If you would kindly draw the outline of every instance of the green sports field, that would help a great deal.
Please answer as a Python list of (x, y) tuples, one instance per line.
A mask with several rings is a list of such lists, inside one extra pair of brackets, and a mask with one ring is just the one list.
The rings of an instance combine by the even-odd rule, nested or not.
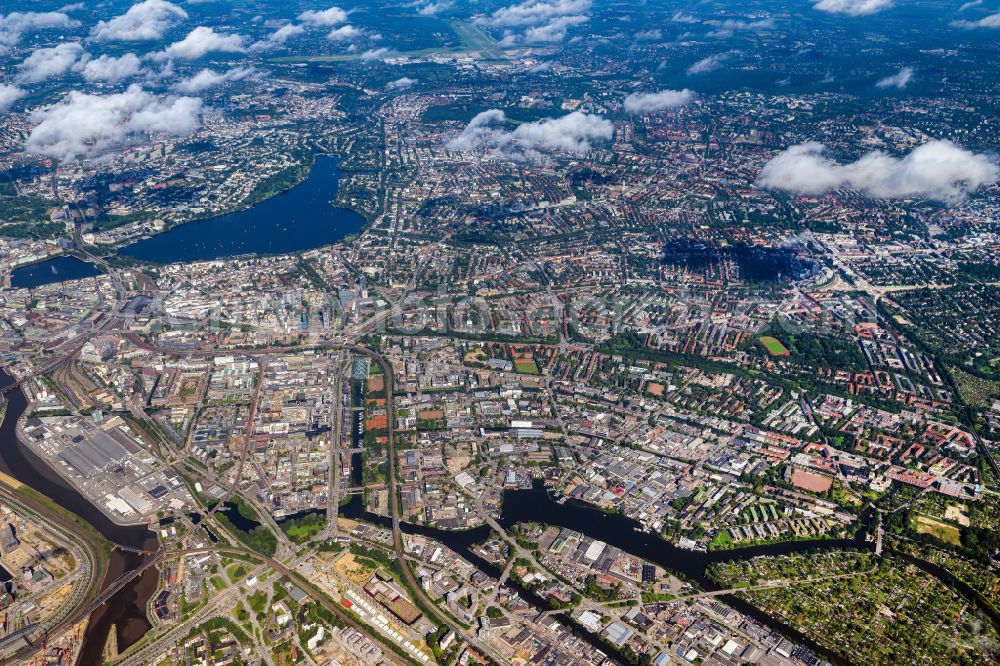
[(759, 339), (759, 341), (771, 356), (786, 356), (790, 355), (789, 350), (776, 338), (769, 336), (764, 336)]

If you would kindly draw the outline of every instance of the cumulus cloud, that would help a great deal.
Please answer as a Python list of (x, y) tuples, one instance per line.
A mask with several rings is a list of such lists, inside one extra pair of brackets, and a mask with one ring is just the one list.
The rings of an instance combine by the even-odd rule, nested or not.
[[(527, 43), (545, 43), (560, 42), (565, 39), (568, 29), (586, 22), (590, 19), (583, 15), (573, 15), (558, 18), (538, 26), (531, 27), (525, 30), (521, 39)], [(516, 42), (516, 37), (511, 37), (506, 43)]]
[(757, 186), (798, 194), (815, 195), (837, 189), (855, 189), (871, 197), (884, 199), (921, 198), (951, 203), (962, 201), (969, 193), (1000, 180), (1000, 168), (994, 158), (970, 152), (947, 140), (935, 140), (921, 145), (902, 158), (896, 158), (879, 151), (870, 152), (854, 162), (841, 165), (828, 158), (822, 143), (810, 142), (790, 147), (765, 164), (757, 180)]
[(157, 59), (197, 59), (213, 52), (242, 52), (246, 51), (242, 35), (218, 33), (212, 28), (199, 26), (194, 29), (183, 39), (170, 45), (163, 51), (153, 56)]
[(80, 26), (79, 22), (70, 18), (65, 12), (12, 12), (5, 15), (0, 15), (0, 53), (6, 52), (9, 48), (17, 45), (25, 33), (50, 28), (61, 28), (68, 29)]
[(37, 83), (67, 73), (79, 63), (85, 63), (89, 56), (79, 42), (66, 42), (53, 47), (36, 49), (17, 66), (18, 72), (14, 79), (19, 83)]
[(1000, 29), (1000, 12), (998, 12), (978, 20), (971, 21), (967, 20), (953, 21), (951, 25), (968, 29), (986, 28), (991, 29)]
[(498, 26), (519, 26), (536, 25), (558, 17), (585, 13), (591, 9), (591, 0), (526, 0), (521, 3), (496, 10), (488, 20), (490, 24)]
[(386, 88), (390, 90), (402, 90), (410, 88), (417, 83), (417, 80), (409, 77), (402, 77), (386, 84)]
[(299, 20), (307, 24), (314, 26), (326, 27), (338, 25), (344, 23), (348, 20), (347, 12), (338, 7), (334, 6), (324, 10), (309, 10), (302, 13), (298, 16)]
[(364, 52), (359, 56), (362, 61), (374, 61), (384, 59), (390, 52), (389, 48), (381, 47), (380, 48), (370, 49)]
[(749, 21), (729, 19), (721, 21), (705, 21), (709, 24), (718, 26), (708, 34), (712, 37), (725, 38), (731, 37), (737, 32), (752, 32), (770, 29), (774, 27), (774, 20), (769, 18), (753, 21)]
[(91, 31), (91, 38), (100, 41), (146, 41), (160, 39), (169, 28), (188, 17), (187, 13), (179, 6), (166, 0), (145, 0), (130, 7), (125, 14), (113, 18), (107, 21), (100, 21)]
[(701, 22), (695, 17), (684, 13), (680, 11), (677, 11), (672, 15), (671, 20), (676, 23), (695, 24)]
[(609, 140), (613, 137), (613, 124), (601, 117), (580, 112), (574, 112), (562, 117), (520, 124), (514, 131), (505, 129), (506, 116), (502, 110), (492, 109), (476, 115), (459, 134), (446, 141), (445, 146), (448, 150), (463, 151), (474, 151), (487, 150), (508, 158), (538, 160), (544, 159), (546, 154), (556, 152), (568, 152), (577, 153), (589, 151), (596, 143)]
[(912, 79), (914, 71), (912, 67), (902, 67), (897, 73), (885, 77), (877, 81), (876, 86), (883, 89), (888, 88), (904, 89)]
[(305, 31), (305, 27), (295, 24), (287, 24), (278, 28), (267, 40), (273, 44), (283, 44), (288, 41), (288, 40), (301, 34)]
[(566, 38), (567, 29), (590, 20), (588, 14), (592, 4), (591, 0), (525, 0), (518, 4), (500, 8), (487, 18), (479, 19), (482, 24), (498, 27), (509, 28), (501, 42), (508, 45), (520, 42), (539, 43), (548, 43), (561, 41)]
[(706, 73), (713, 71), (719, 68), (731, 57), (732, 53), (722, 53), (708, 56), (696, 62), (689, 67), (687, 71), (688, 75), (694, 75)]
[(257, 53), (276, 47), (280, 47), (286, 44), (287, 41), (305, 32), (306, 28), (299, 24), (288, 23), (277, 28), (272, 34), (265, 38), (254, 43), (250, 47), (250, 51)]
[(112, 83), (120, 82), (137, 74), (141, 71), (141, 60), (136, 54), (127, 53), (119, 57), (114, 57), (107, 55), (102, 55), (86, 62), (82, 69), (82, 76), (89, 81), (104, 81)]
[(353, 25), (348, 24), (335, 28), (328, 33), (327, 38), (332, 41), (349, 41), (359, 39), (364, 36), (364, 32)]
[(137, 85), (132, 85), (125, 92), (106, 95), (92, 95), (73, 90), (55, 104), (33, 112), (29, 118), (35, 125), (25, 144), (26, 151), (65, 161), (94, 155), (134, 137), (147, 133), (160, 133), (175, 136), (187, 135), (197, 127), (202, 111), (201, 99), (190, 97), (159, 97), (145, 91)]
[(893, 6), (893, 0), (822, 0), (814, 5), (814, 9), (828, 13), (843, 14), (850, 16), (861, 16), (874, 14), (889, 8)]
[(198, 93), (223, 84), (229, 82), (242, 80), (254, 74), (256, 70), (251, 67), (237, 67), (224, 72), (220, 72), (205, 68), (193, 75), (179, 82), (173, 86), (176, 91), (188, 94)]
[(638, 40), (648, 41), (653, 40), (658, 40), (662, 39), (662, 31), (659, 29), (650, 29), (648, 30), (641, 31), (635, 34), (635, 38)]
[(666, 110), (685, 106), (693, 101), (695, 97), (694, 92), (688, 89), (681, 90), (663, 90), (653, 93), (634, 93), (627, 96), (624, 101), (624, 109), (627, 113), (636, 114), (655, 113)]
[(418, 9), (418, 14), (425, 16), (433, 16), (443, 11), (450, 9), (454, 6), (453, 0), (441, 0), (439, 1), (433, 1), (420, 5)]
[(23, 97), (27, 94), (25, 90), (14, 85), (0, 84), (0, 113), (4, 113), (8, 112), (14, 103), (19, 99)]

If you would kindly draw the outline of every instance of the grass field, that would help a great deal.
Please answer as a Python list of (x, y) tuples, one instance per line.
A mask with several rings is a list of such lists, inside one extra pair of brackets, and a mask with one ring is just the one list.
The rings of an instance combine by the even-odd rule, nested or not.
[(709, 550), (714, 550), (723, 549), (731, 547), (733, 543), (732, 539), (727, 530), (722, 529), (718, 531), (714, 536), (708, 547)]
[(766, 351), (772, 356), (786, 356), (790, 355), (789, 350), (776, 338), (769, 336), (764, 336), (759, 338), (759, 342), (763, 345)]
[(918, 532), (929, 534), (942, 541), (956, 545), (960, 545), (961, 541), (961, 535), (958, 528), (925, 516), (918, 515), (914, 517), (914, 527)]
[(298, 544), (304, 543), (310, 540), (325, 528), (325, 519), (321, 522), (315, 522), (293, 525), (284, 530), (289, 538), (294, 542)]
[(527, 361), (518, 361), (514, 363), (515, 371), (519, 373), (536, 374), (540, 372), (536, 364), (532, 359)]
[(503, 56), (502, 52), (497, 41), (483, 31), (472, 22), (460, 22), (456, 21), (449, 24), (452, 29), (458, 36), (461, 40), (465, 49), (471, 51), (478, 51), (490, 58), (499, 58)]

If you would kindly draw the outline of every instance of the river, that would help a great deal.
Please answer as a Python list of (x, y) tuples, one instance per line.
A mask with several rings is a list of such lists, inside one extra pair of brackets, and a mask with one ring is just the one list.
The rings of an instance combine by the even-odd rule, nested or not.
[[(838, 549), (873, 550), (874, 544), (865, 540), (865, 529), (860, 529), (853, 539), (823, 539), (788, 542), (709, 552), (679, 548), (656, 535), (641, 530), (638, 522), (619, 514), (609, 514), (571, 499), (561, 503), (554, 500), (542, 485), (537, 482), (531, 490), (505, 490), (501, 515), (498, 521), (505, 530), (523, 522), (534, 522), (571, 529), (594, 539), (603, 541), (625, 552), (661, 566), (668, 571), (682, 575), (708, 591), (721, 589), (704, 574), (711, 563), (749, 559), (760, 556), (774, 556), (819, 549)], [(780, 621), (735, 595), (722, 595), (717, 598), (736, 610), (777, 631), (835, 664), (847, 664), (844, 659), (790, 626)]]
[[(17, 435), (17, 423), (27, 407), (27, 399), (23, 391), (19, 388), (6, 393), (7, 410), (0, 428), (0, 469), (14, 478), (51, 499), (61, 506), (75, 513), (89, 523), (109, 541), (132, 547), (155, 550), (158, 544), (154, 534), (144, 526), (122, 526), (115, 523), (77, 491), (69, 486), (49, 465), (21, 443)], [(151, 567), (116, 594), (104, 605), (93, 613), (84, 636), (80, 660), (81, 665), (101, 663), (101, 654), (111, 626), (115, 626), (119, 649), (124, 649), (141, 638), (151, 626), (146, 616), (146, 603), (156, 587), (158, 576), (156, 569)], [(125, 572), (138, 567), (143, 559), (142, 555), (115, 549), (112, 553), (102, 584), (103, 589)], [(13, 379), (4, 371), (0, 369), (0, 386), (9, 384)]]
[[(537, 484), (532, 489), (505, 490), (499, 523), (506, 530), (518, 523), (535, 522), (574, 530), (592, 538), (603, 541), (627, 553), (659, 565), (671, 572), (681, 574), (708, 591), (720, 589), (705, 574), (706, 567), (713, 562), (748, 559), (763, 555), (773, 556), (818, 549), (840, 549), (873, 550), (873, 544), (866, 541), (863, 529), (852, 539), (827, 539), (787, 542), (722, 551), (705, 552), (679, 548), (655, 535), (640, 531), (638, 522), (618, 514), (607, 514), (589, 506), (571, 501), (560, 503), (553, 500), (543, 485)], [(401, 529), (404, 533), (421, 535), (438, 540), (488, 575), (499, 579), (500, 570), (473, 552), (471, 546), (486, 540), (491, 532), (488, 525), (466, 530), (444, 530), (402, 522)], [(775, 630), (835, 664), (847, 664), (844, 659), (801, 633), (733, 594), (717, 597), (739, 612)], [(339, 514), (347, 518), (369, 522), (391, 529), (391, 519), (365, 511), (360, 495), (354, 495), (349, 503), (340, 508)], [(527, 601), (542, 610), (549, 610), (545, 601), (513, 581), (508, 582)], [(580, 634), (584, 639), (603, 650), (608, 649), (591, 637)]]

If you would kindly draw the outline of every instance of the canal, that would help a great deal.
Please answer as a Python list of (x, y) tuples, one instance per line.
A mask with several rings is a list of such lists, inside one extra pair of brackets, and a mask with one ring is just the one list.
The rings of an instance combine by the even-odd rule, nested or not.
[[(705, 574), (706, 567), (713, 562), (748, 559), (762, 555), (779, 555), (818, 549), (843, 549), (870, 550), (873, 546), (864, 540), (863, 530), (855, 539), (801, 541), (712, 552), (681, 549), (658, 537), (638, 530), (638, 523), (619, 515), (608, 514), (581, 504), (555, 502), (543, 487), (537, 486), (530, 490), (506, 490), (499, 524), (507, 531), (517, 523), (535, 522), (573, 530), (616, 547), (625, 552), (657, 564), (674, 573), (682, 574), (708, 592), (720, 589)], [(489, 537), (491, 528), (487, 525), (464, 530), (447, 530), (401, 522), (400, 528), (403, 533), (419, 535), (439, 541), (490, 577), (499, 578), (502, 571), (473, 551), (471, 546), (483, 542)], [(734, 609), (806, 647), (835, 664), (849, 664), (844, 659), (788, 625), (772, 617), (746, 601), (733, 595), (722, 595), (718, 598)], [(361, 495), (354, 495), (350, 502), (340, 507), (339, 515), (352, 520), (360, 520), (391, 529), (392, 523), (388, 517), (366, 511)], [(547, 602), (532, 591), (508, 578), (507, 584), (518, 592), (521, 597), (540, 611), (549, 610)], [(579, 637), (606, 653), (609, 649), (593, 636), (574, 627)]]
[[(621, 514), (609, 514), (574, 500), (559, 502), (553, 499), (543, 485), (536, 481), (533, 489), (505, 490), (499, 523), (506, 531), (518, 523), (534, 522), (573, 530), (597, 540), (603, 541), (627, 553), (658, 565), (695, 583), (703, 590), (712, 591), (720, 589), (704, 572), (711, 563), (750, 559), (760, 556), (776, 556), (821, 549), (852, 550), (873, 550), (874, 544), (866, 540), (864, 526), (850, 539), (823, 539), (794, 541), (709, 552), (680, 548), (654, 534), (643, 531), (639, 523)], [(769, 615), (740, 597), (727, 594), (716, 597), (739, 612), (777, 631), (835, 664), (847, 664), (844, 659), (790, 626)]]

